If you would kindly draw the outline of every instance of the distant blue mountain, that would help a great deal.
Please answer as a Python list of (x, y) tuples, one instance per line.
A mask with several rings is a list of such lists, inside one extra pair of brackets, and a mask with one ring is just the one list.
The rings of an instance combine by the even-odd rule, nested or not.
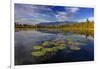
[(62, 25), (70, 24), (79, 23), (77, 22), (73, 22), (67, 21), (65, 22), (46, 22), (37, 24), (37, 25), (44, 26), (49, 26), (47, 25), (51, 26)]

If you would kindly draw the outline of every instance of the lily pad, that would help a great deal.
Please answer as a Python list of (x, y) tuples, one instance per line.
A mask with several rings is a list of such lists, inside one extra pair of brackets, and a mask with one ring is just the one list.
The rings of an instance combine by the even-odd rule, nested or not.
[(80, 50), (80, 48), (76, 46), (71, 46), (70, 49), (76, 51)]
[(47, 41), (45, 41), (41, 44), (44, 46), (48, 46), (49, 44), (49, 42)]
[(74, 39), (72, 38), (67, 38), (68, 41), (72, 41)]
[(32, 56), (38, 57), (43, 56), (47, 53), (44, 51), (33, 51), (32, 54)]
[(51, 47), (53, 48), (45, 48), (43, 49), (47, 52), (56, 52), (57, 50), (57, 48), (55, 47)]
[(63, 44), (60, 45), (56, 47), (60, 50), (66, 49), (65, 48), (67, 47)]
[(74, 45), (76, 43), (72, 41), (68, 41), (67, 44), (70, 44)]
[(75, 45), (88, 45), (85, 43), (79, 42), (75, 42)]
[(33, 46), (33, 49), (38, 50), (43, 48), (43, 47), (39, 45), (37, 46)]

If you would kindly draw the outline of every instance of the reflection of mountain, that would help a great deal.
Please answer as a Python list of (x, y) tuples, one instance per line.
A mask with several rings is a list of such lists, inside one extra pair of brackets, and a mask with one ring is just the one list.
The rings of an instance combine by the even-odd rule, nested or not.
[(79, 23), (77, 22), (65, 21), (67, 22), (50, 22), (40, 23), (36, 25), (43, 26), (49, 26), (47, 25), (52, 26), (61, 25), (70, 24)]
[(50, 32), (54, 31), (58, 31), (71, 32), (75, 33), (84, 34), (88, 36), (90, 35), (93, 36), (94, 34), (94, 24), (93, 20), (92, 22), (87, 19), (87, 21), (85, 22), (67, 22), (69, 21), (63, 22), (50, 22), (46, 23), (48, 22), (42, 23), (40, 23), (35, 25), (21, 24), (15, 23), (15, 26), (16, 30), (27, 29), (32, 29), (39, 30), (42, 31), (40, 30), (45, 31), (50, 31)]

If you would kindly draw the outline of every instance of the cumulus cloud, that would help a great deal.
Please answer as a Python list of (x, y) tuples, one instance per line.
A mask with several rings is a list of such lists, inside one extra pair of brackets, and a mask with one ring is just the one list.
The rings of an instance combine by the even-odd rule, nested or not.
[(89, 17), (89, 19), (88, 17), (89, 21), (94, 21), (94, 17)]
[(61, 11), (57, 13), (56, 17), (58, 20), (59, 21), (67, 21), (65, 20), (69, 21), (68, 20), (73, 18), (74, 17), (74, 13), (75, 15), (78, 10), (79, 12), (79, 8), (65, 8), (67, 7), (63, 8), (66, 10), (64, 11), (61, 12)]
[(59, 21), (66, 21), (68, 19), (67, 14), (67, 12), (58, 12), (56, 16), (55, 14), (56, 19)]
[[(23, 4), (21, 5), (22, 4), (18, 5), (20, 4), (16, 5), (15, 6), (15, 21), (22, 23), (30, 23), (30, 22), (34, 23), (32, 22), (37, 23), (44, 21), (42, 22), (49, 22), (50, 15), (47, 15), (49, 11), (49, 14), (52, 14), (52, 9), (49, 8), (45, 6), (41, 6), (37, 5), (39, 6), (35, 5), (36, 6)], [(47, 14), (46, 15), (46, 13), (47, 13)]]
[(87, 19), (90, 21), (94, 21), (94, 17), (87, 17), (89, 18), (86, 18), (78, 20), (78, 22), (86, 22)]
[(68, 12), (75, 13), (80, 10), (78, 9), (80, 8), (74, 8), (76, 7), (72, 8), (65, 8), (65, 9), (70, 11)]
[[(80, 10), (80, 8), (77, 8), (73, 7), (75, 8), (71, 7), (63, 7), (55, 6), (57, 7), (53, 6), (46, 6), (42, 5), (41, 7), (41, 5), (37, 5), (25, 4), (15, 4), (15, 21), (22, 23), (34, 24), (44, 22), (50, 22), (65, 21), (72, 21), (73, 19), (73, 21), (77, 18), (75, 17), (76, 15)], [(85, 19), (80, 19), (80, 21), (84, 20)], [(59, 10), (59, 9), (63, 9), (64, 10)], [(91, 20), (93, 19), (91, 18), (90, 18)], [(77, 19), (79, 18), (78, 16)], [(54, 8), (56, 9), (53, 9)], [(81, 15), (80, 16), (81, 18)]]

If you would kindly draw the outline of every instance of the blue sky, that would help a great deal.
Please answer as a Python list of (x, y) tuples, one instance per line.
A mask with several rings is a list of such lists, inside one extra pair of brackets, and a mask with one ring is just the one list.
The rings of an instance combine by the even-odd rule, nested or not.
[(40, 5), (25, 4), (15, 4), (15, 14), (14, 12), (15, 18), (15, 22), (19, 22), (23, 24), (37, 24), (43, 22), (41, 23), (46, 22), (52, 22), (67, 21), (76, 21), (80, 22), (82, 21), (86, 21), (87, 18), (92, 21), (93, 21), (94, 17), (94, 10), (93, 8), (89, 8), (75, 7), (60, 6), (54, 6)]

